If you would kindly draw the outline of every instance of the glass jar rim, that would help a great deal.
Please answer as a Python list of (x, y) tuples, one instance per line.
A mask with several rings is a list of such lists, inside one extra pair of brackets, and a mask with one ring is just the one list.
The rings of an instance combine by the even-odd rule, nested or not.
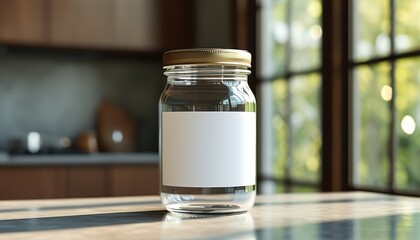
[(251, 72), (248, 68), (241, 66), (232, 66), (234, 65), (229, 66), (223, 65), (204, 64), (202, 65), (188, 65), (166, 66), (164, 68), (165, 70), (164, 75), (168, 76), (185, 75), (197, 76), (204, 75), (225, 76), (229, 75), (246, 76), (251, 74)]

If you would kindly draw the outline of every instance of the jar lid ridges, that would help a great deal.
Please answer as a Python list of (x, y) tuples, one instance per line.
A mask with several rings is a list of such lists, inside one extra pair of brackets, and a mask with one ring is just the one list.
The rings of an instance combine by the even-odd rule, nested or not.
[(167, 66), (186, 65), (197, 65), (206, 64), (229, 65), (235, 65), (245, 67), (251, 67), (251, 55), (248, 51), (236, 49), (209, 48), (194, 48), (192, 49), (181, 49), (168, 51), (164, 53), (163, 58), (163, 64), (166, 68)]

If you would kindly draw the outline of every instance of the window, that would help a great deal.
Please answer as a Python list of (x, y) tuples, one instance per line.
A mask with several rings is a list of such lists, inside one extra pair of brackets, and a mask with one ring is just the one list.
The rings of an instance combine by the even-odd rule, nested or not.
[(321, 66), (321, 43), (322, 33), (321, 20), (322, 8), (320, 0), (303, 0), (299, 1), (285, 0), (262, 0), (257, 2), (257, 23), (259, 36), (257, 45), (259, 61), (257, 71), (258, 81), (257, 85), (259, 102), (261, 142), (260, 147), (261, 156), (260, 167), (260, 189), (263, 193), (282, 192), (297, 192), (316, 191), (320, 190), (321, 176), (321, 150), (322, 146), (321, 121), (321, 89), (322, 85)]
[[(335, 190), (353, 189), (412, 195), (420, 195), (420, 113), (420, 57), (420, 27), (415, 9), (420, 9), (420, 2), (415, 0), (374, 0), (368, 1), (320, 0), (259, 0), (257, 8), (259, 32), (258, 55), (258, 95), (260, 106), (260, 191), (265, 192)], [(325, 187), (326, 182), (333, 182), (338, 179), (341, 183)]]
[(371, 0), (367, 1), (355, 0), (351, 1), (352, 13), (350, 32), (350, 40), (349, 81), (352, 91), (350, 108), (352, 119), (351, 141), (352, 163), (351, 185), (356, 189), (415, 195), (420, 195), (420, 94), (420, 27), (416, 9), (420, 9), (420, 0)]

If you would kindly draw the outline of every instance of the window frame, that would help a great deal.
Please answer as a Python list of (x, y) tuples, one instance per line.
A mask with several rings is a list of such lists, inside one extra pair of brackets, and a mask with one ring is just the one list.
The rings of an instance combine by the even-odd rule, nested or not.
[(323, 13), (322, 18), (323, 37), (322, 41), (322, 75), (323, 79), (322, 100), (322, 122), (323, 146), (322, 157), (323, 161), (322, 168), (322, 191), (347, 191), (352, 190), (350, 184), (349, 140), (349, 131), (347, 131), (350, 122), (348, 81), (349, 77), (346, 64), (349, 58), (349, 32), (347, 31), (349, 22), (348, 1), (344, 0), (322, 0)]
[[(394, 100), (395, 92), (392, 101), (392, 117), (390, 126), (391, 136), (389, 152), (390, 156), (390, 170), (387, 189), (372, 188), (353, 185), (353, 119), (353, 74), (353, 70), (359, 66), (376, 64), (382, 62), (390, 62), (392, 67), (390, 72), (392, 84), (391, 88), (395, 86), (395, 64), (397, 60), (407, 58), (420, 56), (420, 49), (395, 53), (395, 39), (391, 37), (391, 51), (387, 56), (375, 57), (367, 60), (359, 61), (353, 61), (353, 8), (354, 0), (321, 0), (323, 12), (321, 21), (323, 32), (321, 48), (322, 59), (321, 64), (322, 90), (322, 99), (321, 103), (322, 109), (322, 142), (321, 191), (352, 191), (356, 190), (412, 196), (420, 196), (420, 193), (415, 193), (410, 191), (396, 190), (394, 181), (395, 175), (394, 171), (396, 158), (395, 154), (396, 134), (395, 130), (396, 112)], [(235, 47), (247, 49), (252, 53), (255, 63), (256, 53), (256, 46), (257, 26), (256, 15), (258, 8), (257, 0), (235, 0), (234, 9), (236, 16), (241, 15), (242, 19), (236, 19), (234, 25), (236, 40), (246, 35), (246, 44), (239, 44), (235, 43)], [(395, 35), (395, 0), (389, 0), (391, 12), (390, 17), (390, 32), (391, 36)], [(253, 64), (253, 75), (250, 79), (250, 84), (254, 92), (258, 91), (257, 86), (262, 80), (257, 78), (255, 74), (257, 67)], [(278, 179), (270, 179), (263, 176), (258, 172), (258, 180), (271, 180), (279, 183)], [(295, 182), (296, 186), (307, 186), (306, 182)], [(242, 29), (242, 35), (238, 35), (238, 29)], [(261, 161), (257, 163), (261, 168)], [(262, 154), (259, 152), (258, 160)], [(239, 2), (242, 7), (237, 7)], [(286, 180), (284, 184), (290, 184)]]
[[(324, 179), (329, 174), (325, 174), (324, 165), (331, 165), (329, 164), (324, 164), (324, 138), (323, 117), (325, 108), (323, 104), (323, 99), (320, 98), (321, 135), (323, 143), (321, 147), (321, 151), (320, 155), (321, 159), (320, 178), (319, 182), (312, 182), (291, 178), (290, 170), (286, 165), (286, 173), (284, 178), (278, 178), (271, 176), (265, 176), (261, 170), (262, 162), (264, 159), (261, 152), (259, 152), (259, 165), (260, 169), (258, 172), (258, 182), (265, 181), (271, 182), (284, 187), (285, 192), (290, 192), (295, 187), (306, 187), (315, 188), (321, 191), (329, 191), (330, 187), (326, 183)], [(255, 84), (256, 93), (258, 92), (261, 85), (268, 82), (272, 82), (277, 79), (282, 79), (287, 82), (289, 82), (295, 77), (316, 73), (320, 75), (321, 81), (321, 92), (324, 92), (323, 73), (323, 69), (322, 65), (324, 60), (322, 56), (324, 51), (323, 37), (320, 43), (320, 66), (313, 68), (306, 68), (302, 70), (291, 70), (286, 65), (284, 73), (262, 79), (262, 78), (256, 75)], [(258, 12), (260, 14), (263, 8), (259, 0), (253, 1), (255, 4), (255, 9), (254, 16)], [(291, 60), (291, 47), (289, 43), (286, 47), (286, 59)], [(259, 135), (259, 149), (262, 149), (261, 144), (261, 135)], [(325, 20), (321, 17), (320, 25)], [(259, 120), (261, 123), (261, 113), (259, 113)], [(286, 7), (290, 8), (291, 4)], [(287, 21), (291, 21), (290, 17)], [(263, 111), (260, 106), (260, 111)], [(323, 1), (319, 0), (322, 4)], [(255, 30), (258, 29), (256, 26)], [(261, 131), (261, 126), (259, 128)], [(257, 36), (258, 34), (253, 35)], [(324, 30), (323, 35), (324, 37)]]
[[(384, 56), (375, 57), (377, 56), (369, 57), (368, 59), (359, 61), (353, 58), (354, 46), (353, 39), (353, 34), (354, 28), (353, 24), (354, 20), (354, 0), (349, 0), (347, 4), (347, 23), (347, 37), (348, 43), (343, 46), (348, 46), (347, 57), (347, 85), (349, 89), (348, 96), (349, 101), (348, 106), (349, 112), (349, 116), (354, 117), (352, 110), (353, 108), (353, 91), (354, 91), (352, 82), (354, 81), (353, 71), (358, 67), (363, 66), (373, 66), (382, 63), (388, 63), (391, 68), (389, 72), (390, 86), (392, 89), (396, 89), (396, 64), (398, 60), (416, 57), (420, 57), (420, 49), (409, 50), (402, 52), (396, 52), (395, 36), (396, 34), (396, 0), (389, 0), (389, 17), (390, 31), (388, 34), (390, 37), (390, 52)], [(348, 186), (350, 190), (370, 191), (373, 192), (411, 196), (420, 196), (420, 192), (416, 192), (396, 189), (395, 180), (395, 175), (397, 156), (398, 138), (396, 129), (397, 123), (397, 113), (395, 100), (397, 90), (392, 92), (392, 97), (389, 102), (389, 106), (391, 110), (391, 117), (389, 127), (390, 138), (388, 142), (389, 168), (388, 176), (385, 189), (373, 187), (360, 186), (356, 186), (353, 179), (354, 157), (352, 153), (353, 147), (353, 136), (354, 126), (352, 122), (349, 122), (349, 138), (348, 136), (349, 143), (348, 147), (350, 156), (349, 154)]]

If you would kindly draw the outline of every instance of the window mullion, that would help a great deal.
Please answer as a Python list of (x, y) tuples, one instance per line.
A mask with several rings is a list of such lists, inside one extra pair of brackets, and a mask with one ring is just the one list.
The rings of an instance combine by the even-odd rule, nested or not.
[[(391, 114), (390, 129), (390, 143), (389, 152), (390, 156), (389, 158), (390, 162), (388, 187), (390, 192), (393, 193), (395, 192), (395, 180), (396, 162), (397, 144), (396, 121), (396, 101), (397, 91), (395, 77), (396, 63), (394, 57), (392, 57), (390, 64), (391, 64), (390, 74), (392, 93), (392, 97), (390, 103)], [(390, 0), (390, 46), (391, 56), (396, 56), (395, 55), (395, 17), (396, 11), (395, 6), (396, 8), (395, 0)]]
[(347, 135), (345, 126), (348, 106), (346, 98), (347, 94), (346, 76), (342, 72), (346, 70), (347, 62), (345, 50), (348, 48), (344, 46), (345, 41), (343, 37), (345, 29), (342, 25), (346, 22), (344, 13), (347, 1), (341, 0), (322, 0), (323, 6), (322, 22), (323, 28), (322, 51), (322, 149), (322, 191), (340, 191), (348, 189), (348, 155), (346, 154), (347, 142)]
[[(292, 188), (291, 183), (291, 177), (292, 179), (291, 173), (293, 160), (292, 149), (294, 148), (293, 143), (293, 131), (291, 122), (292, 106), (292, 99), (290, 87), (290, 80), (289, 82), (291, 76), (286, 74), (285, 79), (288, 83), (286, 86), (287, 90), (286, 97), (286, 115), (285, 120), (287, 128), (287, 150), (285, 166), (284, 173), (285, 173), (284, 182), (286, 192), (291, 192)], [(292, 1), (287, 1), (286, 10), (287, 8), (286, 19), (287, 30), (288, 34), (287, 39), (285, 46), (285, 73), (290, 72), (290, 66), (292, 54), (291, 44), (292, 38), (292, 33), (291, 29), (292, 21)]]

